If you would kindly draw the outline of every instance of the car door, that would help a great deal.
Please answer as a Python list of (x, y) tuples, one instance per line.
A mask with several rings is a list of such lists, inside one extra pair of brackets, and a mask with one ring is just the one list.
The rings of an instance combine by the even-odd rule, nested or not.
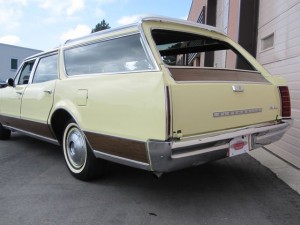
[(35, 60), (29, 60), (31, 61), (24, 62), (17, 74), (14, 81), (14, 86), (7, 86), (6, 88), (2, 89), (1, 104), (1, 112), (2, 120), (3, 124), (9, 126), (13, 127), (18, 128), (20, 124), (20, 114), (22, 98), (24, 91), (25, 90), (27, 86), (34, 67), (35, 65)]
[(38, 62), (35, 70), (30, 82), (24, 91), (22, 99), (21, 110), (21, 118), (24, 122), (30, 126), (30, 132), (47, 138), (54, 138), (48, 126), (47, 122), (49, 114), (53, 104), (53, 99), (55, 87), (55, 84), (58, 78), (57, 61), (58, 58), (57, 53), (52, 54), (41, 57)]

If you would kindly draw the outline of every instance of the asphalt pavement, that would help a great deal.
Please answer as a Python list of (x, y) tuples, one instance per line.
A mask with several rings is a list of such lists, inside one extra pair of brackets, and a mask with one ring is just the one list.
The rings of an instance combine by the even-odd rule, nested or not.
[(284, 225), (300, 225), (300, 195), (279, 178), (273, 172), (251, 156), (246, 154), (213, 162), (205, 165), (163, 175), (159, 180), (149, 172), (111, 163), (108, 163), (105, 176), (98, 180), (89, 183), (76, 180), (70, 175), (64, 162), (62, 153), (59, 147), (18, 134), (14, 133), (10, 141), (0, 141), (0, 225), (21, 225), (82, 224), (101, 224), (105, 225), (114, 224), (138, 224), (192, 225), (196, 224), (265, 225), (273, 224)]

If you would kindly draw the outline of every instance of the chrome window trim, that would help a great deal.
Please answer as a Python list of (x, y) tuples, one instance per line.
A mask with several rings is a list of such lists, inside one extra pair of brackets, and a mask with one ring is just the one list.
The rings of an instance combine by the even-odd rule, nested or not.
[[(146, 48), (147, 49), (145, 49), (151, 59), (152, 62), (156, 70), (159, 71), (159, 69), (158, 64), (150, 47), (149, 43), (147, 39), (144, 31), (142, 26), (142, 22), (141, 20), (138, 24), (138, 28), (140, 32), (140, 35)], [(156, 45), (155, 46), (156, 48)]]
[[(150, 49), (144, 42), (145, 42), (142, 36), (141, 32), (137, 31), (137, 32), (128, 33), (128, 34), (114, 36), (112, 37), (94, 40), (89, 42), (89, 41), (69, 46), (63, 46), (62, 49), (63, 66), (64, 75), (68, 78), (75, 77), (81, 77), (94, 76), (101, 75), (120, 74), (140, 73), (143, 72), (155, 72), (159, 71), (157, 64), (155, 60), (153, 61), (154, 58)], [(113, 40), (124, 37), (135, 35), (135, 34), (139, 34), (142, 38), (141, 40), (141, 44), (145, 52), (145, 54), (149, 56), (152, 64), (153, 64), (154, 69), (145, 70), (125, 71), (105, 73), (92, 73), (86, 74), (68, 75), (67, 70), (66, 72), (65, 57), (65, 51), (69, 49), (86, 46), (93, 44), (100, 43), (104, 41), (108, 41)], [(151, 54), (148, 54), (150, 50)], [(147, 48), (145, 50), (144, 46), (145, 47)]]
[[(28, 84), (32, 84), (32, 82), (36, 72), (36, 68), (37, 68), (39, 63), (41, 59), (55, 55), (57, 55), (57, 61), (56, 66), (57, 64), (56, 68), (57, 72), (57, 78), (53, 80), (57, 80), (59, 77), (59, 55), (58, 51), (51, 51), (53, 52), (49, 52), (45, 54), (41, 55), (37, 58), (36, 59), (36, 64), (34, 68), (34, 72), (30, 78)], [(38, 84), (37, 82), (36, 84)]]
[(172, 113), (171, 95), (171, 91), (169, 86), (165, 85), (164, 90), (165, 99), (165, 103), (166, 117), (165, 115), (166, 123), (166, 127), (165, 131), (166, 135), (166, 139), (167, 139), (171, 138), (172, 134), (173, 126), (172, 128), (173, 123), (172, 125), (173, 117), (172, 119), (173, 111)]
[[(27, 86), (27, 85), (31, 84), (32, 78), (35, 72), (35, 70), (37, 66), (38, 58), (30, 58), (30, 59), (23, 62), (20, 67), (17, 73), (16, 74), (15, 79), (14, 77), (15, 86), (20, 85), (18, 86), (23, 85)], [(34, 62), (31, 72), (30, 71), (30, 75), (28, 81), (28, 83), (26, 84), (18, 84), (20, 77), (20, 73), (21, 73), (24, 66), (24, 64), (32, 62), (33, 60)], [(17, 82), (16, 84), (16, 80), (17, 78)]]
[[(102, 35), (112, 33), (112, 36), (115, 37), (113, 34), (113, 33), (124, 30), (132, 28), (136, 28), (136, 23), (131, 24), (127, 25), (126, 25), (115, 28), (106, 29), (101, 31), (95, 32), (91, 34), (89, 34), (85, 36), (73, 39), (70, 39), (64, 42), (63, 47), (70, 45), (78, 45), (81, 40), (83, 44), (87, 42), (92, 41), (102, 40), (101, 37)], [(76, 43), (77, 41), (77, 44)]]
[(118, 35), (104, 38), (100, 38), (100, 36), (98, 39), (88, 40), (85, 42), (81, 42), (77, 44), (69, 45), (65, 45), (62, 47), (63, 53), (66, 50), (89, 45), (99, 43), (106, 41), (108, 41), (116, 39), (133, 35), (138, 34), (140, 34), (140, 32), (136, 31), (137, 32), (132, 32), (125, 34)]
[(67, 79), (68, 78), (72, 78), (75, 77), (73, 78), (83, 77), (88, 78), (86, 77), (102, 76), (120, 75), (123, 75), (137, 73), (143, 73), (154, 72), (158, 72), (160, 71), (152, 70), (137, 70), (135, 71), (128, 71), (122, 72), (106, 73), (97, 73), (85, 74), (69, 75), (66, 74)]

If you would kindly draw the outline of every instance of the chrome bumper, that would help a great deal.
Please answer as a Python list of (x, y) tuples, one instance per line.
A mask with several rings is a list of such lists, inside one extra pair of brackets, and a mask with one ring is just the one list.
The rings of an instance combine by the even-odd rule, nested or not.
[(172, 141), (147, 141), (151, 168), (152, 171), (159, 172), (169, 172), (189, 167), (203, 164), (215, 160), (227, 157), (229, 147), (229, 143), (233, 138), (245, 135), (250, 135), (251, 139), (250, 150), (267, 145), (279, 140), (289, 128), (293, 120), (283, 120), (281, 123), (256, 127), (249, 127), (225, 133), (214, 135), (212, 136), (200, 137), (187, 140)]

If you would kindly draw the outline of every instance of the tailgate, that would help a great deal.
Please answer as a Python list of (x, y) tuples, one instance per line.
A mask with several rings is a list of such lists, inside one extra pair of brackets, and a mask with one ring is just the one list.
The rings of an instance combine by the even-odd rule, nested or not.
[[(246, 126), (271, 121), (275, 121), (277, 116), (280, 115), (280, 101), (277, 87), (266, 81), (261, 74), (254, 72), (219, 70), (212, 69), (208, 71), (204, 69), (193, 69), (171, 68), (170, 72), (175, 81), (170, 87), (170, 93), (172, 105), (172, 121), (173, 133), (181, 133), (183, 137)], [(210, 75), (210, 81), (205, 81), (205, 76), (201, 76), (202, 72), (203, 74), (212, 73), (217, 80), (213, 81)], [(221, 83), (219, 76), (223, 76)]]

